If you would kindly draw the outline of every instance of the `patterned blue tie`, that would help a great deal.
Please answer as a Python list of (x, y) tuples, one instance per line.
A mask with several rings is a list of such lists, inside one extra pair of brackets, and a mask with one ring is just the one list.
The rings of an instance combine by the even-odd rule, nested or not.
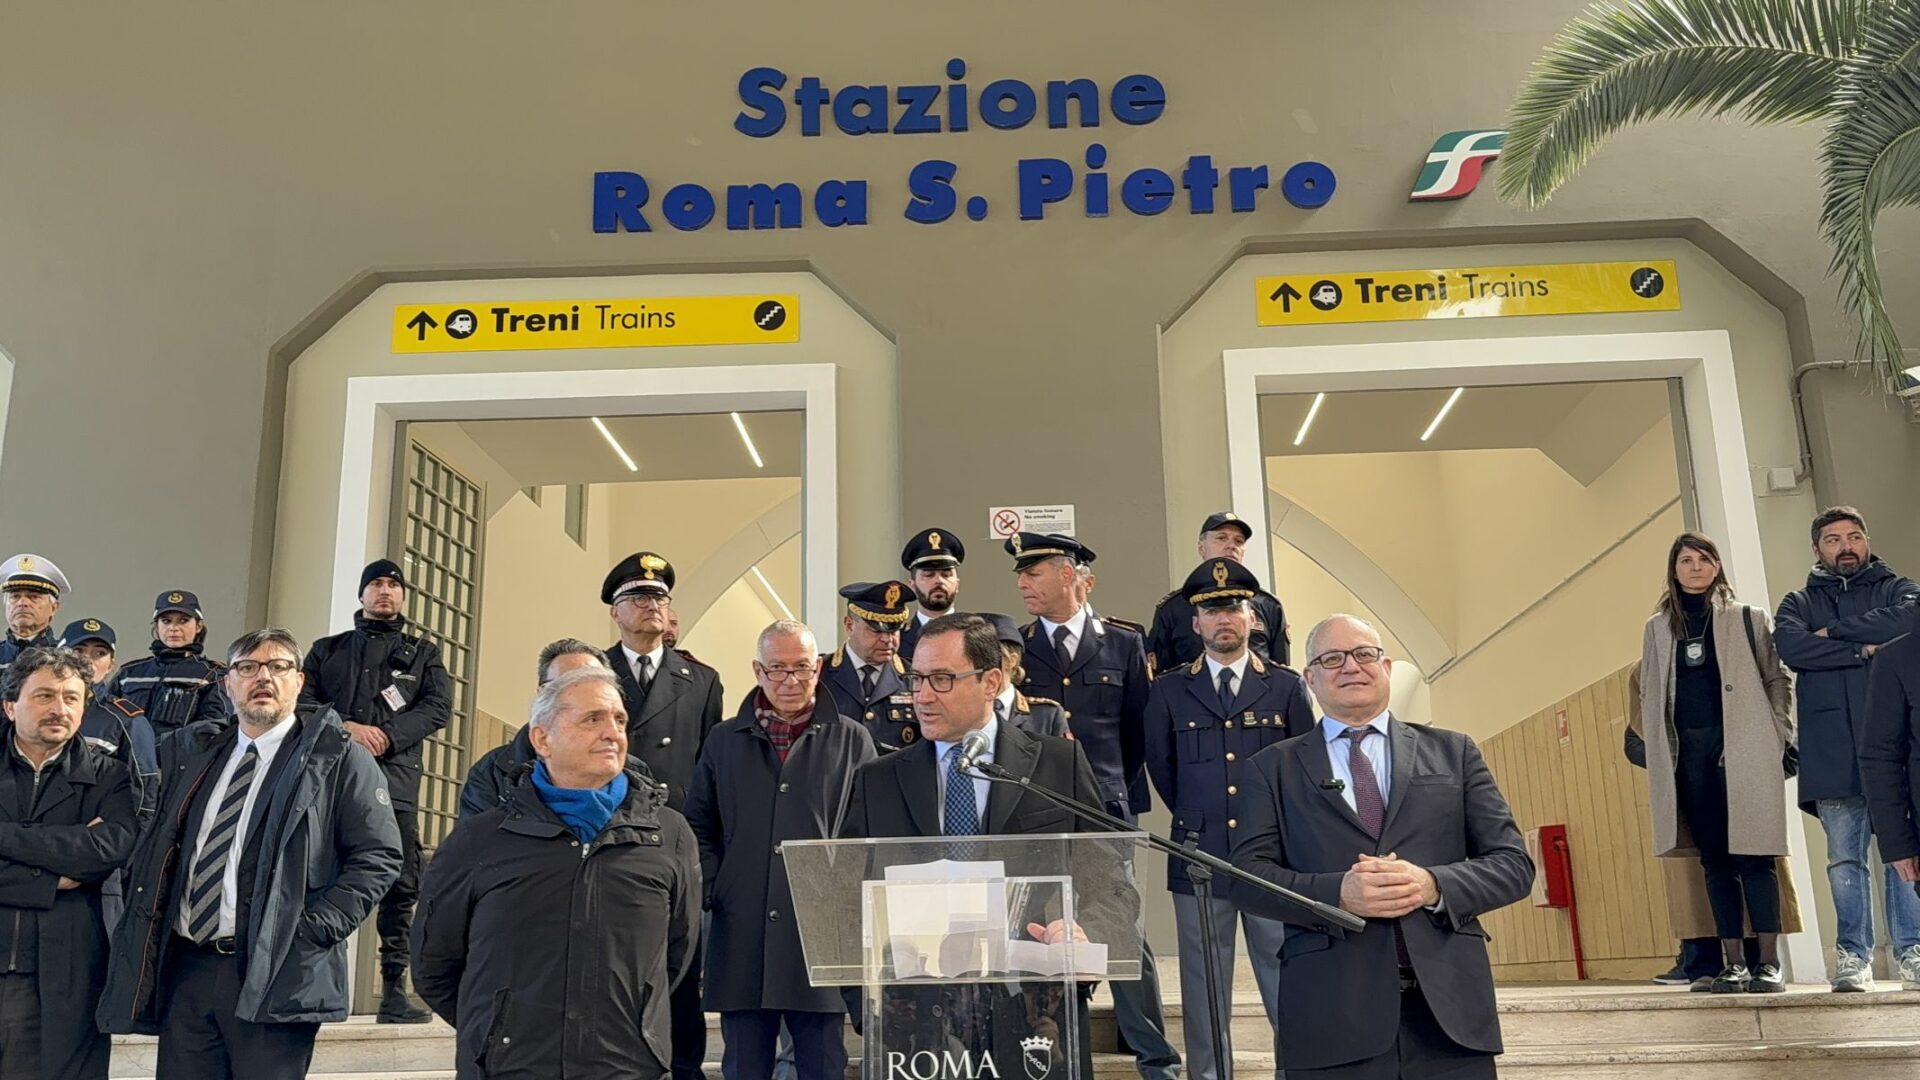
[(974, 781), (972, 777), (961, 772), (959, 765), (963, 747), (956, 743), (945, 753), (946, 767), (943, 831), (948, 836), (970, 836), (979, 834), (979, 821)]

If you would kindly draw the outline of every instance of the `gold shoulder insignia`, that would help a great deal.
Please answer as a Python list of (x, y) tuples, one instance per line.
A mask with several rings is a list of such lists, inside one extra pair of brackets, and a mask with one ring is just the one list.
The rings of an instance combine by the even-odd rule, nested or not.
[(1156, 612), (1162, 606), (1180, 596), (1180, 589), (1174, 589), (1155, 602), (1155, 608)]
[(105, 700), (105, 704), (128, 719), (136, 718), (144, 715), (144, 709), (124, 697), (113, 697)]
[(1036, 631), (1039, 622), (1036, 620), (1022, 628), (1025, 636), (1029, 638), (1033, 637)]
[(1196, 675), (1200, 673), (1204, 666), (1205, 662), (1204, 656), (1194, 660), (1187, 668), (1187, 673)]
[(830, 667), (837, 668), (841, 666), (844, 660), (845, 647), (843, 644), (831, 654), (829, 665)]
[(1250, 651), (1248, 655), (1251, 667), (1256, 673), (1265, 674), (1267, 669), (1266, 665), (1258, 655)]
[(904, 674), (907, 670), (904, 662), (896, 651), (896, 653), (893, 658), (893, 667), (897, 674)]
[(1059, 702), (1053, 699), (1038, 696), (1024, 697), (1030, 711), (1032, 705), (1048, 705), (1058, 708), (1064, 709), (1064, 706)]
[(1146, 633), (1145, 627), (1137, 623), (1109, 616), (1100, 617), (1107, 623), (1131, 631), (1144, 637)]

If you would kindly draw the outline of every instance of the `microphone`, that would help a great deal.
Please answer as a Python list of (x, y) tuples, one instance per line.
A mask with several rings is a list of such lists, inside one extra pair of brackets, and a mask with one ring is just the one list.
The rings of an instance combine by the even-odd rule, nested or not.
[(977, 729), (968, 733), (961, 742), (961, 751), (957, 763), (958, 770), (963, 773), (973, 770), (978, 760), (990, 751), (990, 742), (984, 731)]
[(1335, 778), (1323, 782), (1318, 786), (1322, 789), (1337, 792), (1343, 792), (1346, 786), (1343, 780)]

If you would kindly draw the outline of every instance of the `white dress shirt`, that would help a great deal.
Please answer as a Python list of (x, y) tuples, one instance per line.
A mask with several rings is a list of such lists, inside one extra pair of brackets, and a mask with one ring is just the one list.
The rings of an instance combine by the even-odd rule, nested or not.
[[(948, 764), (947, 753), (959, 743), (934, 741), (937, 780), (936, 807), (943, 833)], [(974, 786), (977, 817), (983, 832), (986, 826), (986, 807), (992, 782), (976, 772), (969, 774)], [(990, 718), (986, 726), (980, 730), (987, 736), (987, 750), (975, 760), (979, 762), (993, 762), (998, 730), (998, 718)]]
[(1066, 652), (1070, 657), (1078, 654), (1080, 642), (1087, 628), (1089, 609), (1083, 604), (1064, 624), (1052, 622), (1044, 617), (1040, 617), (1041, 628), (1049, 643), (1053, 642), (1056, 627), (1064, 625), (1069, 629), (1065, 645)]
[(642, 655), (647, 658), (651, 674), (657, 676), (660, 672), (665, 649), (664, 640), (647, 654), (637, 654), (623, 643), (621, 647), (631, 671), (636, 681), (640, 681), (642, 666), (640, 662)]
[(1223, 665), (1216, 661), (1211, 654), (1207, 655), (1206, 660), (1209, 682), (1217, 694), (1221, 671), (1230, 669), (1234, 673), (1229, 687), (1236, 696), (1242, 688), (1250, 654), (1244, 650), (1238, 659), (1232, 664)]
[(1014, 707), (1017, 691), (1010, 679), (1004, 689), (995, 699), (996, 717), (1009, 718), (1013, 716)]
[[(249, 746), (255, 747), (258, 758), (236, 828), (235, 841), (229, 853), (222, 878), (216, 938), (231, 937), (236, 934), (237, 883), (241, 854), (247, 841), (256, 805), (275, 757), (297, 725), (291, 715), (257, 738), (250, 738), (236, 720), (236, 744), (214, 782), (193, 843), (187, 852), (186, 866), (189, 883), (201, 851), (213, 830), (220, 806), (225, 798), (228, 784)], [(189, 934), (189, 911), (184, 894), (176, 920), (176, 931), (184, 937)]]

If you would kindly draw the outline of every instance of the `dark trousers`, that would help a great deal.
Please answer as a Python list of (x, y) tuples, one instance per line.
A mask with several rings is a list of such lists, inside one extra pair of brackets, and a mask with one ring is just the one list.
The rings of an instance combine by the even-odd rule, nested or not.
[(176, 936), (171, 943), (162, 980), (162, 1030), (159, 1037), (155, 1080), (302, 1080), (308, 1073), (319, 1023), (255, 1023), (239, 1019), (235, 1013), (243, 976), (240, 961)]
[(1289, 1065), (1286, 1070), (1289, 1080), (1483, 1080), (1496, 1077), (1495, 1056), (1460, 1046), (1447, 1035), (1433, 1015), (1422, 990), (1418, 987), (1401, 992), (1398, 1038), (1391, 1048), (1375, 1057), (1328, 1068), (1304, 1069)]
[(698, 958), (684, 978), (672, 991), (669, 1001), (670, 1016), (671, 1080), (704, 1080), (703, 1066), (707, 1047), (707, 1026), (701, 998), (701, 973), (704, 965), (705, 929), (708, 920), (703, 918), (701, 940), (694, 943), (693, 952)]
[[(1710, 978), (1716, 976), (1725, 966), (1724, 956), (1720, 940), (1716, 937), (1683, 939), (1678, 961), (1684, 973), (1689, 979)], [(1757, 968), (1759, 961), (1758, 939), (1750, 936), (1744, 939), (1744, 960), (1749, 969)]]
[(721, 1025), (725, 1045), (721, 1069), (726, 1080), (769, 1080), (775, 1072), (776, 1046), (783, 1022), (793, 1038), (794, 1064), (799, 1080), (843, 1080), (848, 1064), (844, 1029), (845, 1013), (766, 1010), (750, 1010), (721, 1013)]
[(1721, 939), (1745, 938), (1749, 920), (1754, 933), (1778, 933), (1781, 927), (1780, 896), (1774, 856), (1730, 854), (1725, 771), (1716, 758), (1698, 759), (1688, 752), (1687, 739), (1683, 732), (1681, 758), (1676, 776), (1677, 800), (1699, 854), (1716, 932)]
[(396, 980), (405, 974), (408, 964), (409, 933), (419, 892), (421, 860), (417, 811), (415, 807), (394, 805), (393, 810), (402, 841), (403, 860), (400, 875), (379, 902), (376, 922), (379, 939), (380, 969), (383, 979)]
[(0, 974), (0, 1080), (41, 1080), (40, 1046), (41, 1015), (37, 977), (32, 973)]

